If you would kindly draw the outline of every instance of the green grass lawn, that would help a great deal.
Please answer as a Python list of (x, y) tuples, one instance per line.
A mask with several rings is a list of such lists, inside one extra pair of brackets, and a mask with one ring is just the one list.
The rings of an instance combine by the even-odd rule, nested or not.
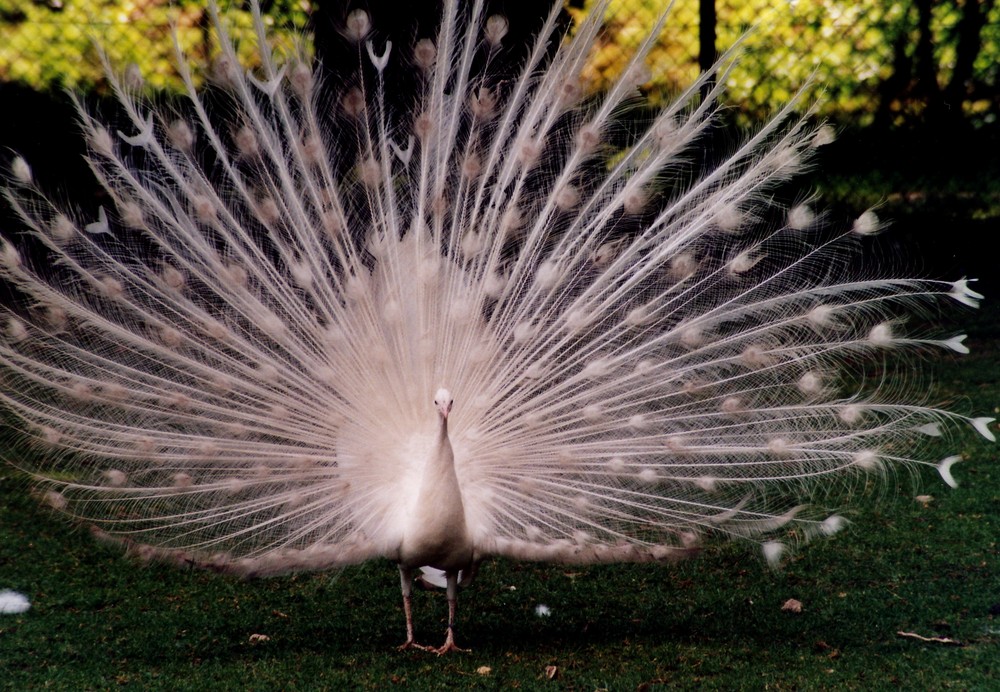
[[(386, 561), (339, 572), (247, 581), (158, 565), (140, 565), (53, 516), (28, 496), (24, 477), (0, 469), (0, 586), (27, 593), (34, 606), (25, 614), (0, 616), (0, 689), (222, 689), (249, 690), (431, 688), (619, 690), (650, 689), (1000, 689), (1000, 447), (981, 441), (970, 431), (943, 443), (941, 456), (962, 452), (968, 460), (953, 469), (961, 487), (951, 491), (929, 468), (916, 485), (904, 474), (881, 497), (848, 514), (853, 524), (835, 538), (803, 547), (777, 572), (768, 571), (757, 549), (739, 545), (712, 546), (700, 557), (677, 565), (577, 568), (490, 561), (460, 598), (458, 638), (472, 652), (442, 657), (419, 651), (397, 652), (404, 634), (396, 568)], [(936, 395), (964, 411), (984, 416), (1000, 411), (1000, 311), (994, 304), (981, 314), (969, 342), (974, 353), (934, 365)], [(444, 636), (445, 595), (421, 592), (415, 596), (419, 640), (437, 645)], [(801, 613), (782, 612), (781, 605), (792, 597), (804, 605)], [(925, 642), (897, 634), (901, 631), (959, 643)], [(920, 493), (934, 496), (925, 506), (912, 498)], [(551, 608), (549, 617), (536, 615), (539, 603)]]

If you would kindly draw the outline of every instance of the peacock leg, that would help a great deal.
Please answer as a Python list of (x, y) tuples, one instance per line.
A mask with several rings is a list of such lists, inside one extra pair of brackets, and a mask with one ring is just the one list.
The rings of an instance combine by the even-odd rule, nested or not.
[(450, 651), (456, 651), (463, 652), (469, 650), (460, 648), (455, 644), (454, 637), (454, 630), (457, 608), (458, 570), (446, 572), (447, 586), (447, 597), (449, 610), (446, 640), (442, 646), (434, 650), (439, 656)]
[(414, 639), (414, 630), (412, 616), (412, 595), (411, 597), (413, 577), (412, 570), (399, 564), (404, 611), (406, 623), (407, 640), (397, 648), (403, 650), (414, 648), (425, 650), (431, 649), (429, 647), (416, 643)]

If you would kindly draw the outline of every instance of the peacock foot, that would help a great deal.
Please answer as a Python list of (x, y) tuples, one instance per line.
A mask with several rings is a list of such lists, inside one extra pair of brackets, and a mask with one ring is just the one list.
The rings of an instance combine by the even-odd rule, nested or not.
[(407, 641), (397, 647), (397, 650), (401, 651), (411, 649), (417, 649), (425, 651), (433, 651), (437, 652), (439, 650), (432, 647), (416, 643), (413, 639), (408, 639)]
[(470, 649), (462, 649), (455, 644), (451, 631), (450, 630), (442, 647), (430, 649), (439, 656), (451, 651), (465, 653), (471, 651)]
[(447, 642), (440, 647), (435, 649), (429, 649), (440, 656), (450, 651), (465, 653), (471, 652), (471, 649), (464, 649), (459, 647), (452, 642), (450, 643)]

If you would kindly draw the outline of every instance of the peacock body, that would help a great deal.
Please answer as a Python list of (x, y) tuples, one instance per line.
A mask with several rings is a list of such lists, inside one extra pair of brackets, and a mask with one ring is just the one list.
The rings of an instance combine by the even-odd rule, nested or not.
[[(362, 66), (352, 80), (332, 84), (300, 58), (281, 61), (270, 51), (256, 6), (260, 65), (244, 72), (220, 17), (214, 17), (221, 47), (207, 95), (178, 55), (190, 102), (186, 107), (154, 106), (138, 96), (138, 74), (107, 72), (125, 121), (110, 128), (80, 108), (91, 163), (109, 201), (88, 217), (59, 207), (39, 189), (26, 162), (14, 159), (6, 194), (29, 236), (19, 245), (3, 241), (0, 272), (21, 297), (4, 324), (2, 398), (42, 453), (18, 462), (44, 484), (47, 502), (143, 556), (253, 576), (332, 568), (385, 557), (399, 563), (411, 646), (410, 589), (415, 569), (429, 566), (445, 572), (451, 609), (445, 650), (452, 649), (456, 585), (487, 555), (568, 563), (668, 560), (685, 555), (713, 533), (757, 540), (774, 563), (789, 539), (833, 534), (845, 520), (807, 505), (813, 492), (923, 461), (920, 446), (952, 422), (969, 422), (990, 440), (989, 421), (928, 407), (891, 377), (896, 352), (938, 347), (965, 352), (962, 338), (903, 333), (899, 314), (916, 305), (950, 300), (974, 307), (981, 297), (967, 283), (856, 275), (850, 268), (860, 237), (879, 230), (878, 219), (868, 211), (843, 232), (831, 232), (806, 203), (783, 205), (775, 193), (828, 137), (789, 107), (711, 166), (696, 164), (725, 80), (706, 75), (637, 128), (623, 116), (636, 99), (650, 37), (605, 94), (589, 96), (582, 74), (604, 10), (600, 6), (566, 39), (556, 6), (514, 72), (495, 69), (509, 24), (479, 3), (446, 2), (436, 35), (401, 49), (379, 35), (363, 10), (347, 13), (342, 27)], [(415, 85), (412, 104), (394, 101), (390, 73), (403, 66)], [(951, 457), (936, 465), (951, 485)]]

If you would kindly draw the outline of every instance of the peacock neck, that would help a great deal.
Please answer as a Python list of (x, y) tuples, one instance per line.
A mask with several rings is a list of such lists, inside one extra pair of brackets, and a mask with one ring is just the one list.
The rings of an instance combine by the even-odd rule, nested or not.
[(462, 505), (461, 492), (455, 469), (454, 453), (448, 433), (448, 422), (446, 417), (441, 417), (435, 443), (431, 453), (425, 461), (421, 482), (420, 495), (422, 499), (428, 495), (447, 500), (450, 505)]
[(462, 568), (468, 564), (472, 555), (472, 545), (467, 531), (464, 505), (459, 482), (456, 474), (454, 454), (448, 433), (447, 419), (442, 415), (435, 441), (424, 464), (419, 488), (401, 547), (400, 562), (411, 567), (430, 566), (445, 570)]

